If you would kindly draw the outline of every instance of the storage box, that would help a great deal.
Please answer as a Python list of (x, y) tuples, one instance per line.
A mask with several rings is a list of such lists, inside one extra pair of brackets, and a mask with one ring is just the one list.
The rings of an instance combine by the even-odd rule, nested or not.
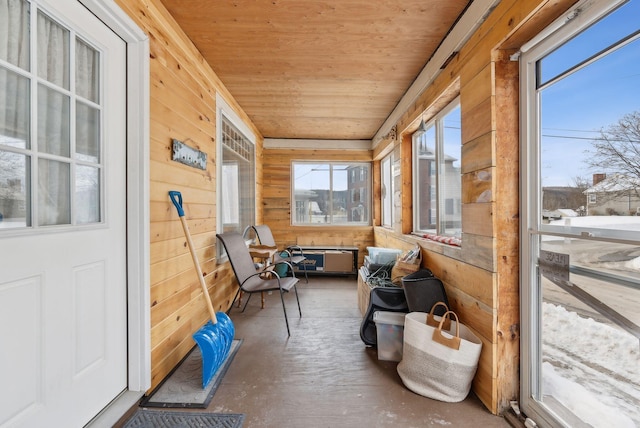
[(378, 359), (389, 361), (402, 361), (404, 333), (404, 327), (405, 313), (384, 311), (375, 311), (373, 318), (376, 325), (377, 337), (377, 345)]
[[(304, 251), (304, 256), (307, 258), (299, 264), (295, 266), (295, 270), (298, 272), (304, 271), (305, 267), (307, 271), (324, 271), (325, 260), (324, 259), (324, 251)], [(293, 255), (300, 255), (300, 253), (293, 252)]]
[(398, 249), (379, 247), (367, 247), (368, 255), (371, 263), (378, 264), (385, 264), (395, 262), (397, 258), (402, 254), (402, 250)]
[(353, 253), (350, 251), (342, 251), (338, 250), (332, 251), (326, 250), (324, 256), (324, 267), (326, 272), (351, 272), (354, 270), (353, 265)]

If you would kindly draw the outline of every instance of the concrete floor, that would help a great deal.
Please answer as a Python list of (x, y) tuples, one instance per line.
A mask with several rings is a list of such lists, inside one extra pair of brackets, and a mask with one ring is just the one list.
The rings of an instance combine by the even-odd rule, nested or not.
[(340, 427), (423, 427), (436, 426), (459, 427), (512, 427), (504, 418), (492, 415), (472, 393), (462, 403), (443, 403), (415, 394), (404, 387), (396, 371), (397, 362), (378, 361), (376, 350), (366, 347), (359, 337), (361, 317), (357, 304), (355, 277), (331, 277), (312, 276), (307, 285), (302, 278), (298, 286), (303, 318), (298, 316), (294, 293), (285, 295), (292, 337), (287, 337), (280, 299), (277, 293), (266, 296), (266, 307), (261, 310), (259, 295), (254, 295), (244, 313), (235, 307), (230, 314), (236, 329), (236, 338), (241, 338), (243, 342), (208, 408), (210, 412), (246, 414), (244, 428), (268, 427), (291, 428)]

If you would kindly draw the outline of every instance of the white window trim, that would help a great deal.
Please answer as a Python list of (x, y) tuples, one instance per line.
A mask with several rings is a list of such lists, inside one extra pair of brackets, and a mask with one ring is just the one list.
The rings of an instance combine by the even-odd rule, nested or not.
[[(381, 186), (384, 186), (384, 172), (386, 168), (384, 162), (388, 162), (388, 169), (387, 173), (389, 174), (390, 182), (390, 188), (386, 190), (386, 197), (381, 193), (381, 226), (389, 229), (393, 228), (394, 218), (394, 188), (393, 165), (394, 159), (392, 151), (380, 161), (381, 175)], [(385, 198), (390, 205), (390, 210), (389, 219), (385, 219)]]
[[(445, 202), (441, 198), (441, 192), (442, 192), (440, 179), (439, 168), (437, 160), (443, 158), (443, 145), (441, 141), (436, 141), (435, 151), (436, 167), (431, 172), (431, 176), (435, 176), (436, 185), (435, 204), (431, 209), (436, 211), (435, 219), (436, 231), (428, 230), (418, 230), (420, 211), (419, 213), (418, 193), (419, 177), (417, 176), (418, 172), (418, 159), (417, 152), (415, 148), (415, 140), (412, 135), (412, 140), (413, 192), (413, 233), (419, 234), (430, 233), (434, 233), (439, 236), (449, 236), (442, 234), (441, 228), (442, 214), (445, 209)], [(460, 106), (460, 96), (458, 96), (450, 102), (431, 119), (426, 124), (427, 129), (433, 126), (436, 128), (436, 138), (443, 135), (443, 126), (442, 119), (455, 109)]]
[[(217, 223), (216, 230), (223, 231), (223, 217), (221, 209), (221, 195), (223, 194), (222, 183), (222, 172), (223, 146), (222, 125), (223, 117), (230, 122), (239, 131), (255, 146), (257, 140), (256, 136), (250, 128), (220, 94), (216, 92), (216, 159), (220, 161), (216, 163), (216, 211)], [(217, 249), (219, 257), (227, 257), (219, 244)], [(254, 176), (256, 176), (256, 154), (254, 149)]]
[[(369, 197), (368, 204), (368, 220), (364, 222), (331, 223), (299, 223), (295, 222), (296, 199), (295, 196), (295, 164), (316, 164), (339, 165), (359, 165), (366, 166), (369, 172), (367, 176), (367, 182), (370, 196), (373, 194), (373, 184), (371, 178), (373, 174), (371, 173), (373, 166), (370, 162), (362, 161), (332, 161), (320, 160), (316, 161), (302, 160), (297, 161), (293, 160), (290, 166), (291, 176), (290, 197), (293, 204), (292, 212), (290, 216), (290, 225), (296, 227), (296, 226), (331, 227), (343, 227), (364, 226), (371, 225), (373, 221), (372, 215), (373, 207), (373, 202), (369, 196), (365, 193), (365, 197)], [(347, 176), (347, 181), (351, 183), (351, 178), (357, 175), (354, 169)], [(333, 176), (330, 174), (330, 188), (333, 189)], [(352, 199), (353, 192), (347, 192), (347, 198)]]
[[(539, 192), (541, 181), (539, 159), (540, 154), (538, 121), (535, 63), (586, 27), (624, 2), (624, 0), (609, 1), (605, 0), (583, 0), (564, 14), (522, 47), (520, 51), (520, 137), (521, 144), (520, 201), (521, 222), (520, 227), (520, 291), (521, 325), (520, 358), (521, 365), (520, 392), (520, 408), (541, 427), (561, 426), (561, 422), (550, 413), (535, 398), (539, 393), (537, 380), (541, 378), (540, 368), (537, 364), (541, 354), (541, 344), (533, 341), (540, 339), (539, 314), (533, 312), (539, 307), (542, 297), (533, 285), (537, 274), (532, 257), (539, 250), (536, 238), (539, 232), (545, 232), (545, 226), (542, 222), (542, 210)], [(572, 236), (580, 236), (580, 231), (574, 230)]]

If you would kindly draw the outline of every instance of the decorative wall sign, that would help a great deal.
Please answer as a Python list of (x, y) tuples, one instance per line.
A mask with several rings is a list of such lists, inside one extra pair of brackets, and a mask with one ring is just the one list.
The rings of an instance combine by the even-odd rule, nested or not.
[(172, 160), (197, 168), (204, 170), (206, 170), (207, 155), (206, 153), (191, 147), (178, 140), (173, 139)]

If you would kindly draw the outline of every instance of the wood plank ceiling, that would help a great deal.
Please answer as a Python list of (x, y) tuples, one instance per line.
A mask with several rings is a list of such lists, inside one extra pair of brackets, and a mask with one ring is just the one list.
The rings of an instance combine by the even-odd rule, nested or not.
[(371, 140), (471, 1), (464, 0), (161, 0), (266, 139)]

